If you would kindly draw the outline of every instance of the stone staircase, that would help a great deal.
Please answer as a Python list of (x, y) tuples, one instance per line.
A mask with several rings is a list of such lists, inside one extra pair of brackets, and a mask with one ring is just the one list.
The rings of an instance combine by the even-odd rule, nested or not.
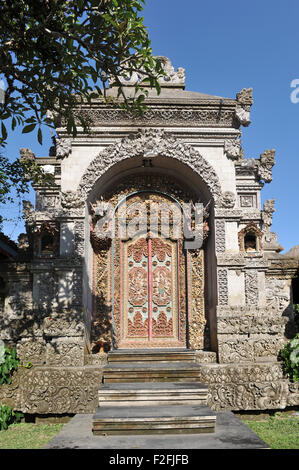
[(108, 363), (103, 372), (103, 384), (99, 390), (99, 406), (93, 417), (93, 431), (94, 435), (156, 434), (205, 433), (215, 432), (216, 416), (207, 405), (207, 387), (199, 382), (200, 374), (199, 365), (195, 363), (195, 354), (192, 350), (123, 350), (113, 351), (108, 354)]

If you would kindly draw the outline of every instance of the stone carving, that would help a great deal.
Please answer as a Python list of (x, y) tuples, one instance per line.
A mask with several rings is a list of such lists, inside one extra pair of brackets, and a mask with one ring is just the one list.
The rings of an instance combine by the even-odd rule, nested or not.
[(246, 303), (251, 305), (258, 304), (258, 282), (257, 271), (253, 270), (246, 270), (245, 275), (245, 295)]
[(20, 318), (23, 314), (28, 312), (32, 308), (32, 304), (31, 287), (30, 283), (20, 276), (21, 278), (21, 282), (16, 279), (13, 281), (9, 282), (5, 295), (6, 295), (6, 317), (8, 321), (10, 321), (15, 318)]
[(45, 311), (51, 310), (53, 305), (53, 301), (56, 297), (56, 281), (53, 275), (50, 271), (45, 271), (47, 272), (42, 272), (35, 275), (34, 284), (34, 293), (35, 291), (34, 300), (39, 308)]
[(34, 365), (42, 365), (46, 363), (46, 342), (41, 338), (25, 338), (18, 342), (17, 347), (17, 353), (18, 357), (22, 360), (24, 364), (28, 363), (29, 361)]
[(286, 309), (289, 304), (290, 300), (290, 295), (289, 288), (286, 292), (286, 281), (282, 279), (277, 279), (267, 279), (266, 286), (266, 294), (267, 304), (271, 307), (275, 308), (281, 311), (282, 310)]
[(35, 155), (31, 149), (29, 148), (20, 148), (20, 156), (21, 154), (20, 160), (35, 160)]
[(91, 122), (93, 127), (104, 125), (132, 125), (133, 121), (135, 125), (146, 126), (158, 126), (162, 124), (184, 127), (210, 127), (215, 126), (225, 128), (235, 125), (235, 109), (231, 106), (225, 107), (219, 112), (219, 100), (211, 100), (209, 107), (207, 99), (202, 106), (188, 109), (182, 108), (165, 107), (161, 108), (149, 108), (140, 116), (136, 116), (129, 112), (121, 109), (105, 108), (85, 108), (78, 110), (74, 110), (74, 116), (79, 125), (79, 118), (82, 117)]
[(179, 67), (176, 72), (171, 62), (170, 59), (164, 56), (157, 56), (156, 59), (159, 59), (161, 63), (163, 70), (166, 75), (165, 77), (159, 78), (159, 82), (162, 86), (171, 85), (178, 85), (185, 86), (185, 69), (181, 67)]
[(219, 305), (226, 305), (228, 302), (228, 285), (227, 270), (225, 269), (218, 269), (218, 301)]
[(209, 328), (205, 316), (204, 293), (204, 273), (203, 250), (196, 250), (191, 253), (192, 273), (192, 316), (189, 325), (189, 341), (191, 349), (203, 349), (209, 347)]
[(91, 163), (85, 172), (82, 178), (79, 186), (83, 199), (85, 199), (100, 176), (115, 164), (121, 161), (130, 158), (137, 157), (144, 158), (144, 149), (150, 148), (154, 149), (155, 153), (161, 155), (178, 160), (187, 165), (199, 175), (207, 185), (215, 201), (220, 197), (221, 191), (219, 180), (214, 170), (198, 152), (192, 146), (183, 143), (162, 131), (157, 129), (143, 129), (137, 135), (128, 137), (124, 139), (118, 144), (108, 147), (97, 156)]
[(77, 220), (75, 223), (74, 232), (74, 245), (75, 247), (74, 252), (76, 257), (82, 259), (84, 255), (84, 238), (85, 240), (84, 231), (84, 222), (82, 221)]
[(83, 317), (81, 312), (71, 309), (71, 311), (57, 313), (53, 312), (50, 316), (45, 317), (43, 324), (43, 329), (45, 337), (74, 337), (78, 336), (80, 337), (83, 335), (84, 331)]
[(287, 384), (283, 380), (263, 383), (248, 382), (237, 385), (230, 384), (226, 385), (220, 384), (209, 386), (208, 404), (213, 410), (218, 411), (226, 409), (239, 410), (281, 409), (283, 409), (287, 404)]
[(36, 204), (37, 211), (53, 211), (59, 207), (59, 198), (58, 194), (53, 194), (41, 193), (39, 192), (37, 197)]
[(35, 367), (29, 370), (24, 376), (22, 384), (22, 404), (21, 411), (26, 412), (42, 414), (47, 413), (53, 414), (76, 413), (93, 413), (98, 405), (98, 390), (101, 384), (102, 378), (102, 369), (98, 366), (88, 368), (81, 367), (71, 368), (61, 368), (53, 367), (49, 368), (39, 367)]
[[(244, 194), (240, 195), (240, 205), (241, 207), (254, 208), (256, 207), (256, 195), (250, 194)], [(254, 198), (255, 196), (255, 200)]]
[(84, 202), (78, 192), (69, 190), (65, 192), (61, 192), (61, 204), (64, 209), (68, 210), (73, 209), (77, 209), (83, 207)]
[(275, 200), (273, 199), (268, 199), (264, 204), (262, 214), (263, 230), (266, 230), (268, 233), (270, 230), (270, 228), (272, 224), (272, 215), (275, 211), (274, 206)]
[(29, 248), (29, 244), (28, 235), (24, 233), (20, 233), (18, 237), (18, 249), (24, 251), (25, 251)]
[(84, 366), (84, 348), (83, 343), (81, 338), (75, 338), (69, 337), (67, 338), (60, 338), (53, 340), (47, 344), (46, 353), (46, 361), (47, 365), (51, 366), (64, 367), (69, 367)]
[(275, 163), (275, 150), (273, 149), (271, 150), (265, 150), (260, 156), (258, 168), (258, 175), (260, 179), (261, 180), (262, 180), (266, 183), (270, 183), (272, 180), (272, 169)]
[(29, 201), (25, 200), (23, 200), (23, 213), (25, 218), (25, 222), (26, 226), (30, 227), (34, 226), (34, 225), (36, 221), (36, 215), (35, 213), (33, 204)]
[(226, 191), (222, 193), (219, 206), (220, 205), (223, 208), (231, 209), (235, 207), (236, 197), (235, 193), (234, 193), (231, 191)]
[(233, 160), (238, 160), (242, 158), (243, 158), (244, 154), (242, 147), (241, 149), (241, 144), (240, 139), (226, 139), (224, 143), (224, 150), (227, 157)]
[[(161, 86), (178, 86), (185, 87), (185, 69), (180, 66), (176, 72), (170, 60), (170, 59), (164, 56), (157, 56), (154, 58), (159, 59), (163, 70), (166, 76), (159, 77), (158, 80)], [(147, 77), (142, 71), (141, 67), (140, 71), (136, 71), (132, 72), (131, 76), (127, 76), (121, 75), (117, 77), (121, 85), (128, 86), (134, 86), (143, 79)], [(109, 86), (117, 85), (114, 78), (109, 80)], [(142, 86), (146, 86), (146, 84), (142, 84)]]
[(278, 239), (278, 235), (275, 233), (268, 230), (263, 234), (262, 240), (262, 244), (264, 252), (265, 251), (275, 252), (280, 253), (283, 249), (283, 247), (279, 244)]
[(227, 339), (224, 335), (219, 335), (219, 363), (249, 362), (253, 361), (254, 356), (251, 341), (243, 336), (238, 336), (236, 335), (232, 338), (228, 337)]
[(225, 220), (221, 219), (219, 219), (215, 221), (216, 230), (215, 239), (216, 252), (225, 252)]
[(246, 127), (251, 123), (250, 118), (250, 109), (253, 103), (252, 93), (253, 89), (251, 88), (245, 89), (247, 88), (243, 88), (236, 96), (237, 101), (236, 110), (236, 116), (240, 123), (245, 127)]
[(227, 307), (228, 311), (224, 314), (224, 307), (218, 307), (217, 322), (217, 330), (219, 334), (232, 335), (266, 334), (273, 335), (283, 335), (286, 323), (288, 322), (288, 318), (283, 316), (274, 308), (261, 309), (257, 304), (250, 305), (246, 304), (246, 308), (244, 310), (240, 309), (236, 310), (232, 307)]
[(56, 156), (60, 158), (64, 158), (69, 156), (72, 150), (72, 139), (70, 138), (55, 138), (55, 144), (56, 152)]

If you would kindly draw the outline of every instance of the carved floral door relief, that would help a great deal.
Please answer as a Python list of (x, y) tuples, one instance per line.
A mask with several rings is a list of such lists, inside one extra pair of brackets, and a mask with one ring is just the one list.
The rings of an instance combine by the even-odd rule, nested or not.
[(178, 346), (183, 344), (179, 344), (179, 300), (178, 277), (178, 253), (177, 242), (160, 238), (140, 238), (122, 243), (122, 251), (121, 276), (122, 282), (121, 291), (124, 295), (121, 299), (122, 333), (123, 343), (143, 342), (144, 347), (153, 347), (158, 344), (171, 346), (171, 344)]

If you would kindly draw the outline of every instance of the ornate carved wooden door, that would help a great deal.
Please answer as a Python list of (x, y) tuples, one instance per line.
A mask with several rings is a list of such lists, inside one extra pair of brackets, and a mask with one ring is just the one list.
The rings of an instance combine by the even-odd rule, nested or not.
[(121, 347), (160, 347), (183, 346), (179, 339), (180, 334), (179, 309), (179, 296), (178, 249), (177, 242), (162, 238), (148, 238), (143, 237), (123, 242), (122, 247), (121, 291), (122, 343)]

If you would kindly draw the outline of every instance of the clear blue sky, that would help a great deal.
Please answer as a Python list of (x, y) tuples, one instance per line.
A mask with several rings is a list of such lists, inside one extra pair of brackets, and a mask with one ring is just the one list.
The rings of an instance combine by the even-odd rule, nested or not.
[[(186, 69), (186, 89), (226, 97), (235, 98), (236, 93), (245, 87), (253, 87), (254, 102), (251, 113), (252, 124), (247, 128), (243, 128), (242, 142), (246, 157), (258, 158), (265, 149), (276, 148), (276, 164), (273, 170), (273, 182), (265, 185), (262, 194), (262, 201), (274, 197), (276, 202), (272, 230), (279, 234), (279, 241), (286, 251), (299, 242), (299, 104), (292, 103), (290, 97), (292, 90), (290, 86), (292, 80), (299, 79), (299, 60), (298, 55), (299, 33), (299, 0), (252, 0), (248, 3), (237, 0), (217, 0), (208, 2), (199, 0), (148, 0), (143, 16), (151, 38), (154, 55), (165, 55), (170, 58), (175, 68), (181, 66)], [(42, 147), (38, 144), (35, 135), (22, 135), (16, 132), (11, 138), (4, 153), (10, 157), (18, 155), (19, 148), (29, 146), (39, 156), (46, 156), (51, 142), (49, 136)], [(21, 225), (14, 228), (11, 224), (5, 227), (7, 234), (15, 238), (22, 229)]]

